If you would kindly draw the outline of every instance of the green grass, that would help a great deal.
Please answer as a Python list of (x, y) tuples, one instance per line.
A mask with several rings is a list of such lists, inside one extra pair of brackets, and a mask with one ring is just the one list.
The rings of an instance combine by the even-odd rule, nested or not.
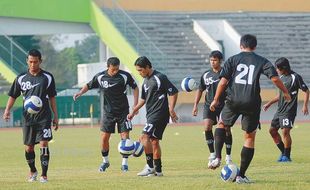
[[(309, 124), (296, 123), (297, 128), (292, 131), (293, 144), (292, 153), (293, 163), (276, 163), (279, 153), (268, 133), (268, 127), (264, 126), (257, 134), (255, 155), (246, 175), (256, 183), (248, 185), (238, 185), (234, 183), (225, 183), (219, 178), (220, 170), (211, 171), (206, 168), (209, 153), (205, 142), (202, 127), (170, 126), (165, 130), (164, 139), (161, 143), (163, 155), (162, 159), (164, 176), (160, 178), (143, 178), (135, 175), (145, 166), (145, 157), (129, 158), (129, 172), (123, 174), (120, 170), (121, 157), (117, 151), (118, 136), (113, 135), (110, 144), (110, 157), (111, 167), (104, 173), (98, 173), (97, 169), (101, 161), (99, 145), (99, 128), (63, 128), (54, 133), (54, 142), (50, 144), (51, 156), (49, 175), (49, 182), (45, 184), (26, 182), (28, 167), (25, 161), (22, 140), (22, 133), (20, 129), (14, 130), (0, 130), (0, 145), (1, 149), (0, 160), (0, 189), (43, 189), (87, 189), (139, 189), (143, 190), (160, 189), (174, 189), (178, 190), (187, 189), (258, 189), (310, 189), (310, 165)], [(239, 165), (240, 159), (240, 152), (243, 142), (243, 132), (236, 125), (233, 129), (233, 161)], [(132, 139), (137, 139), (142, 128), (138, 126), (131, 135)], [(39, 169), (39, 151), (37, 146), (36, 151), (36, 164)]]

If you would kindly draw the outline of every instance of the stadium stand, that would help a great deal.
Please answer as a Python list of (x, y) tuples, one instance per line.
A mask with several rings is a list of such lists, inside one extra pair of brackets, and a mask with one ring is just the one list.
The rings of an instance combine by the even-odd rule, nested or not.
[[(208, 68), (208, 55), (211, 50), (203, 43), (193, 30), (193, 20), (204, 20), (225, 19), (231, 24), (240, 35), (248, 33), (256, 35), (258, 39), (258, 44), (256, 52), (266, 57), (272, 62), (282, 56), (287, 57), (290, 61), (294, 70), (302, 75), (308, 84), (310, 81), (310, 67), (308, 67), (310, 60), (310, 56), (308, 52), (310, 47), (309, 37), (310, 37), (310, 13), (277, 13), (239, 12), (229, 12), (223, 13), (211, 12), (171, 12), (149, 11), (127, 11), (126, 13), (143, 32), (167, 58), (158, 63), (159, 70), (163, 70), (178, 87), (183, 77), (191, 76), (198, 80), (201, 73)], [(137, 40), (125, 35), (127, 31), (134, 29), (128, 24), (124, 27), (123, 20), (117, 19), (111, 15), (111, 10), (103, 9), (108, 14), (119, 29), (127, 38), (129, 42), (136, 46), (132, 41)], [(272, 84), (264, 77), (261, 80), (261, 86), (265, 88), (273, 88)], [(145, 55), (145, 51), (142, 49), (138, 50), (140, 55)], [(180, 68), (177, 72), (171, 68)]]

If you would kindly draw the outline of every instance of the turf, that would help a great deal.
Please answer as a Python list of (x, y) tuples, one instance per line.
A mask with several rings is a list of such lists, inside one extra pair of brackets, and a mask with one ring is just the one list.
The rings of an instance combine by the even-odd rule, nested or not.
[[(161, 143), (163, 156), (162, 160), (164, 177), (156, 177), (148, 178), (135, 176), (145, 166), (145, 159), (144, 155), (138, 158), (130, 157), (129, 162), (129, 172), (125, 173), (120, 172), (121, 157), (117, 151), (118, 135), (113, 135), (110, 142), (110, 159), (111, 165), (105, 173), (98, 173), (97, 170), (101, 160), (99, 145), (99, 128), (71, 128), (65, 127), (54, 133), (54, 141), (50, 145), (51, 157), (48, 184), (42, 184), (38, 182), (30, 183), (26, 182), (28, 167), (25, 161), (22, 140), (22, 134), (20, 129), (12, 130), (0, 130), (0, 145), (1, 149), (0, 162), (0, 189), (69, 189), (149, 189), (174, 189), (178, 190), (189, 189), (195, 190), (200, 189), (271, 189), (310, 189), (310, 165), (309, 124), (296, 123), (296, 127), (292, 132), (293, 143), (291, 163), (276, 163), (279, 152), (268, 133), (268, 128), (265, 124), (257, 134), (255, 155), (246, 175), (256, 183), (248, 185), (240, 185), (233, 183), (225, 183), (220, 178), (220, 169), (213, 171), (206, 168), (209, 153), (203, 137), (202, 126), (170, 126), (165, 130), (164, 138)], [(239, 126), (234, 126), (233, 131), (233, 148), (232, 152), (233, 160), (239, 166), (240, 158), (240, 152), (243, 142), (243, 136)], [(142, 127), (136, 127), (131, 135), (131, 139), (138, 139)], [(39, 151), (37, 146), (36, 151), (36, 165), (39, 170)]]

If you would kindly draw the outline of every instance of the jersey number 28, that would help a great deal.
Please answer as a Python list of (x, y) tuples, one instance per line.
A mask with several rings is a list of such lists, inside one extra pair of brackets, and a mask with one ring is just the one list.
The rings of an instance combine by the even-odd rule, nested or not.
[[(242, 71), (236, 76), (235, 81), (235, 83), (242, 84), (250, 84), (250, 86), (253, 82), (253, 76), (255, 67), (254, 65), (250, 65), (248, 66), (244, 64), (239, 64), (237, 67), (237, 71)], [(246, 80), (246, 76), (247, 74), (247, 78)]]

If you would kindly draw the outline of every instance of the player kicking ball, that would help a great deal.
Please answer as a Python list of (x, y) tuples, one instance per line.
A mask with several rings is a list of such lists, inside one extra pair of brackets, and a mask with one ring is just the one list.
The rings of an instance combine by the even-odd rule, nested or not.
[[(3, 119), (8, 121), (10, 118), (10, 110), (19, 96), (22, 95), (24, 100), (25, 100), (32, 96), (35, 96), (41, 99), (42, 103), (42, 107), (38, 113), (34, 114), (30, 113), (25, 109), (23, 109), (23, 114), (24, 122), (22, 122), (23, 138), (25, 149), (25, 155), (30, 171), (28, 182), (33, 182), (37, 180), (38, 172), (35, 163), (35, 145), (39, 143), (40, 149), (40, 158), (42, 171), (40, 181), (42, 183), (48, 182), (47, 173), (49, 165), (50, 155), (48, 144), (51, 139), (52, 141), (52, 133), (51, 124), (53, 121), (54, 129), (58, 130), (58, 116), (55, 97), (57, 93), (56, 91), (54, 78), (52, 74), (41, 69), (40, 66), (42, 62), (41, 54), (37, 49), (33, 49), (28, 52), (27, 59), (28, 71), (17, 76), (13, 83), (9, 92), (9, 97), (5, 111), (3, 115)], [(52, 111), (53, 113), (53, 120), (52, 117)]]
[[(292, 141), (291, 137), (290, 132), (293, 127), (294, 122), (297, 112), (298, 94), (298, 90), (301, 89), (304, 93), (304, 103), (302, 108), (302, 112), (304, 115), (308, 115), (309, 90), (307, 86), (300, 75), (291, 70), (290, 65), (288, 59), (283, 57), (276, 60), (275, 66), (280, 77), (284, 84), (288, 90), (291, 96), (292, 100), (291, 102), (286, 102), (281, 91), (277, 97), (267, 103), (263, 107), (264, 112), (274, 103), (278, 102), (278, 107), (270, 126), (269, 132), (272, 137), (274, 142), (277, 146), (281, 152), (278, 162), (291, 162), (291, 147)], [(281, 127), (283, 139), (278, 131)]]
[[(120, 133), (121, 139), (129, 139), (129, 133), (132, 129), (131, 121), (127, 120), (127, 116), (129, 112), (129, 105), (126, 93), (127, 91), (127, 86), (129, 86), (133, 89), (134, 101), (134, 107), (138, 101), (139, 90), (132, 76), (127, 72), (119, 69), (120, 64), (120, 60), (116, 57), (112, 57), (107, 60), (107, 70), (101, 72), (95, 75), (92, 80), (82, 87), (80, 91), (73, 96), (74, 102), (76, 100), (90, 89), (99, 88), (103, 93), (103, 111), (101, 121), (102, 121), (100, 129), (101, 131), (101, 153), (103, 161), (99, 167), (99, 172), (105, 172), (110, 165), (109, 158), (109, 140), (112, 133), (115, 133), (116, 124), (118, 129), (118, 133)], [(128, 156), (123, 155), (121, 169), (124, 173), (128, 171)]]

